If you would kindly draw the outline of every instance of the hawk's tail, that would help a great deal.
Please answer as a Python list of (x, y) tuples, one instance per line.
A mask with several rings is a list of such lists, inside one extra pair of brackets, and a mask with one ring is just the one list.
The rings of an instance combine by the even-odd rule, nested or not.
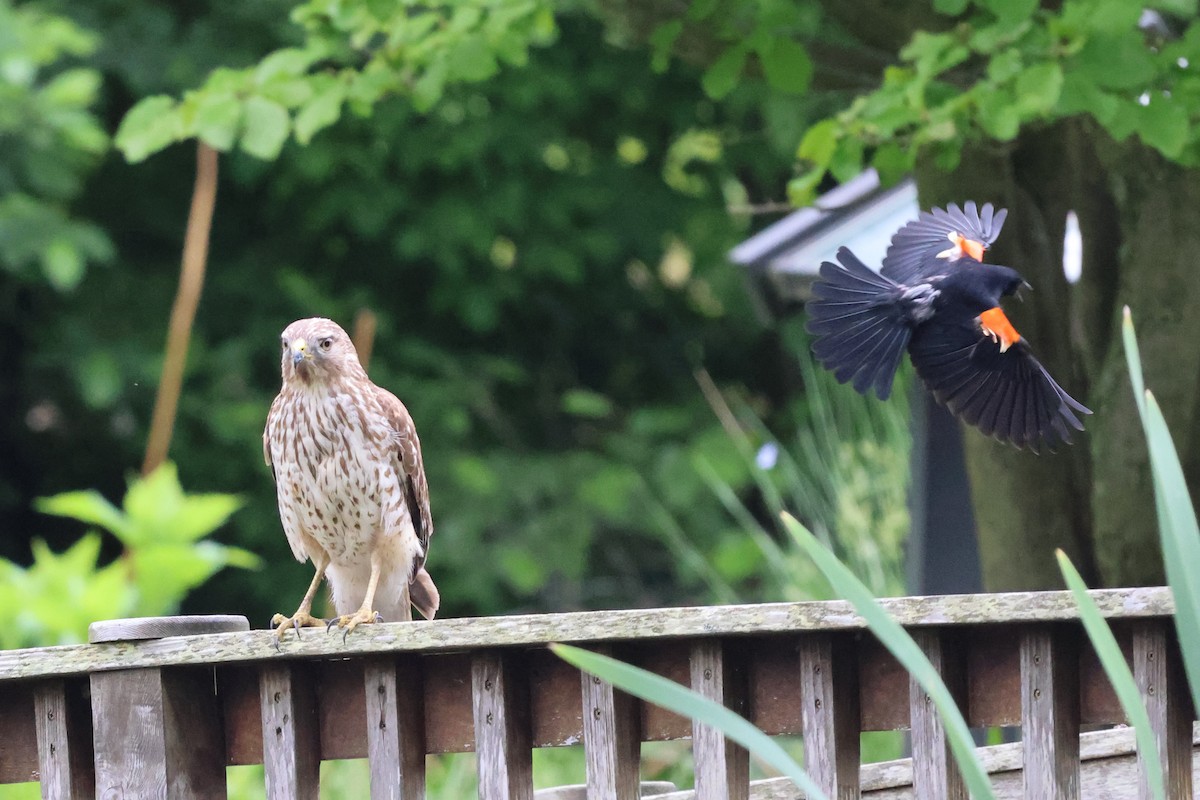
[(409, 594), (411, 602), (426, 620), (433, 620), (440, 606), (440, 594), (431, 577), (423, 566), (416, 573), (409, 585)]

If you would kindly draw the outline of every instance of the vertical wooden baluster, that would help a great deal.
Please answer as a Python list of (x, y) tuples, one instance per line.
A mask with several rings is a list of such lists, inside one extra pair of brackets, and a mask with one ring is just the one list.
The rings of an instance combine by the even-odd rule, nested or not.
[[(1161, 769), (1166, 779), (1167, 798), (1193, 798), (1192, 753), (1192, 704), (1172, 635), (1170, 622), (1165, 620), (1145, 620), (1137, 622), (1133, 632), (1133, 671), (1153, 728), (1157, 745), (1157, 757), (1138, 751), (1140, 774), (1145, 775), (1147, 769)], [(1150, 799), (1149, 787), (1143, 777), (1140, 783), (1140, 798)]]
[[(949, 746), (945, 729), (935, 705), (917, 681), (910, 677), (910, 720), (915, 797), (942, 798), (946, 800), (967, 800), (968, 794), (962, 777)], [(966, 695), (966, 665), (958, 648), (940, 631), (928, 629), (912, 630), (913, 637), (940, 675), (962, 711)]]
[(151, 799), (226, 798), (224, 739), (212, 669), (172, 668), (168, 669), (140, 669), (93, 673), (90, 677), (91, 686), (96, 794), (101, 797), (131, 797)]
[[(697, 800), (745, 800), (749, 795), (749, 761), (747, 751), (726, 738), (720, 730), (710, 725), (693, 720), (693, 745)], [(694, 691), (745, 716), (747, 712), (747, 675), (743, 660), (735, 654), (732, 647), (725, 647), (720, 640), (710, 639), (695, 642), (691, 647), (690, 662), (691, 687)]]
[(1022, 691), (1022, 736), (1024, 760), (1024, 792), (1026, 797), (1060, 800), (1076, 800), (1079, 796), (1080, 778), (1079, 731), (1080, 721), (1079, 692), (1079, 659), (1076, 633), (1068, 628), (1041, 625), (1025, 628), (1022, 633), (1020, 647)]
[(860, 710), (857, 651), (854, 640), (847, 633), (838, 636), (822, 633), (804, 634), (800, 641), (800, 660), (802, 707), (802, 733), (804, 740), (806, 770), (817, 784), (832, 800), (846, 800), (859, 797), (860, 739)]
[(266, 662), (259, 672), (260, 708), (263, 732), (263, 761), (265, 770), (267, 797), (273, 800), (292, 798), (317, 800), (319, 788), (320, 748), (319, 725), (313, 680), (305, 664), (298, 662)]
[[(590, 800), (636, 800), (639, 794), (640, 740), (640, 723), (637, 705), (633, 697), (617, 690), (611, 684), (581, 671), (582, 712), (587, 782), (587, 795)], [(594, 650), (606, 655), (612, 655), (612, 647), (600, 646)]]
[(395, 659), (385, 658), (366, 661), (364, 674), (371, 795), (372, 800), (423, 800), (425, 796), (425, 754), (424, 682), (420, 663), (414, 656)]
[(34, 702), (42, 798), (57, 799), (79, 800), (95, 797), (90, 714), (76, 687), (58, 679), (38, 683), (34, 689)]
[(472, 700), (479, 785), (479, 797), (483, 800), (530, 800), (532, 796), (532, 743), (528, 688), (517, 654), (489, 650), (475, 653), (472, 658)]

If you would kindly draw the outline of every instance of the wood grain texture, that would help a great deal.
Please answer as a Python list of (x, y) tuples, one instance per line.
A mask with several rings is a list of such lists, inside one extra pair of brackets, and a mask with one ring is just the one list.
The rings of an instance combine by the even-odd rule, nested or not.
[[(865, 628), (865, 623), (844, 600), (737, 606), (606, 611), (374, 624), (357, 629), (344, 644), (337, 636), (288, 637), (279, 653), (273, 649), (274, 633), (268, 630), (93, 645), (76, 645), (0, 652), (0, 681), (23, 678), (75, 675), (109, 670), (178, 665), (210, 665), (307, 657), (337, 658), (397, 652), (445, 652), (486, 647), (538, 646), (556, 642), (652, 640), (668, 637), (711, 637), (792, 633), (810, 630), (849, 630)], [(881, 604), (900, 624), (912, 627), (1078, 620), (1077, 608), (1068, 592), (1029, 592), (1019, 593), (882, 599)], [(1157, 587), (1114, 590), (1095, 590), (1090, 593), (1107, 619), (1129, 619), (1172, 616), (1175, 607), (1168, 588)]]
[(188, 798), (225, 798), (225, 749), (211, 670), (181, 668), (168, 670), (133, 670), (91, 675), (92, 721), (97, 797), (181, 800)]
[[(1139, 625), (1133, 634), (1133, 672), (1153, 728), (1158, 754), (1138, 753), (1140, 775), (1145, 776), (1147, 769), (1161, 769), (1165, 778), (1167, 797), (1173, 800), (1193, 797), (1192, 703), (1170, 622), (1156, 621)], [(1151, 798), (1149, 785), (1142, 776), (1139, 787), (1139, 797), (1145, 800)]]
[[(1133, 731), (1127, 728), (1081, 734), (1081, 795), (1088, 800), (1128, 800), (1136, 795), (1137, 771)], [(939, 800), (915, 793), (913, 786), (913, 765), (910, 758), (862, 765), (861, 784), (864, 799), (869, 800)], [(990, 775), (998, 800), (1026, 800), (1022, 784), (1022, 745), (1018, 743), (979, 748), (977, 752), (983, 767)], [(802, 800), (800, 793), (788, 778), (776, 778), (751, 782), (751, 800)], [(695, 800), (694, 792), (677, 791), (663, 795), (655, 800)], [(1200, 749), (1193, 749), (1195, 768), (1200, 768)], [(1200, 742), (1200, 725), (1194, 730), (1195, 742)]]
[[(745, 749), (731, 741), (716, 727), (694, 720), (692, 724), (693, 753), (695, 765), (696, 793), (698, 800), (746, 800), (749, 789), (749, 757)], [(730, 642), (726, 645), (716, 639), (702, 639), (691, 644), (690, 683), (692, 689), (706, 698), (725, 706), (742, 715), (746, 714), (748, 692), (745, 664), (738, 652), (739, 643)]]
[[(641, 735), (637, 704), (634, 698), (617, 690), (610, 683), (580, 671), (583, 736), (587, 776), (586, 793), (589, 800), (636, 800), (639, 795), (639, 776)], [(614, 655), (613, 648), (602, 646), (593, 649), (605, 655)]]
[(61, 680), (51, 680), (37, 685), (33, 690), (34, 708), (39, 759), (42, 797), (48, 799), (81, 800), (95, 796), (90, 711), (77, 683), (69, 684)]
[(518, 654), (509, 651), (485, 650), (475, 654), (472, 659), (472, 697), (480, 800), (530, 800), (532, 796), (532, 740), (528, 715), (529, 693)]
[(273, 664), (264, 665), (259, 674), (259, 696), (266, 789), (269, 800), (316, 800), (319, 792), (320, 743), (314, 678), (305, 664)]
[(413, 656), (399, 659), (382, 658), (368, 660), (364, 666), (364, 679), (371, 800), (425, 800), (425, 760), (426, 750), (425, 731), (424, 680), (419, 662)]
[(860, 718), (858, 663), (852, 640), (848, 635), (816, 633), (803, 636), (800, 641), (799, 660), (802, 703), (802, 734), (804, 739), (805, 765), (807, 772), (831, 800), (853, 800), (859, 796)]
[(1022, 684), (1022, 738), (1024, 761), (1024, 790), (1027, 797), (1051, 800), (1075, 800), (1080, 797), (1079, 748), (1079, 678), (1078, 631), (1047, 625), (1026, 627), (1020, 641)]
[[(947, 739), (946, 730), (936, 707), (929, 696), (915, 679), (909, 678), (912, 755), (915, 791), (919, 796), (949, 800), (967, 800), (968, 793)], [(927, 629), (914, 632), (913, 637), (942, 679), (962, 711), (966, 699), (966, 664), (957, 645), (946, 631)]]

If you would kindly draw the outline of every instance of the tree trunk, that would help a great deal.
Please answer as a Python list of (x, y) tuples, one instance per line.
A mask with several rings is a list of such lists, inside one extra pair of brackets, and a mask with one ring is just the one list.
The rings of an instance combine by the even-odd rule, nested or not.
[[(1193, 489), (1197, 472), (1197, 383), (1200, 373), (1200, 315), (1189, 313), (1200, 298), (1200, 277), (1192, 255), (1200, 241), (1195, 209), (1200, 207), (1198, 174), (1166, 163), (1136, 143), (1117, 145), (1086, 121), (1074, 120), (1023, 133), (1013, 145), (968, 147), (958, 168), (948, 173), (924, 163), (917, 171), (922, 207), (973, 199), (1010, 208), (1009, 219), (989, 261), (1015, 266), (1036, 288), (1024, 305), (1011, 304), (1007, 311), (1038, 357), (1065, 389), (1095, 412), (1071, 446), (1037, 456), (988, 439), (969, 429), (964, 436), (986, 586), (992, 590), (1058, 588), (1062, 583), (1052, 552), (1061, 547), (1094, 585), (1121, 586), (1162, 583), (1163, 573), (1145, 445), (1126, 370), (1120, 332), (1122, 305), (1131, 306), (1138, 327), (1147, 382), (1162, 405)], [(1069, 286), (1062, 273), (1062, 245), (1067, 211), (1077, 212), (1083, 237), (1083, 278)]]

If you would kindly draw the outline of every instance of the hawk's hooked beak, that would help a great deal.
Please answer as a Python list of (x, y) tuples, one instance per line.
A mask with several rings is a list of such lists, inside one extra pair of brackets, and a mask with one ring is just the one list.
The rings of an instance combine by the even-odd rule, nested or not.
[(302, 338), (298, 338), (290, 344), (291, 357), (294, 365), (298, 366), (303, 361), (311, 357), (308, 351), (306, 341)]

